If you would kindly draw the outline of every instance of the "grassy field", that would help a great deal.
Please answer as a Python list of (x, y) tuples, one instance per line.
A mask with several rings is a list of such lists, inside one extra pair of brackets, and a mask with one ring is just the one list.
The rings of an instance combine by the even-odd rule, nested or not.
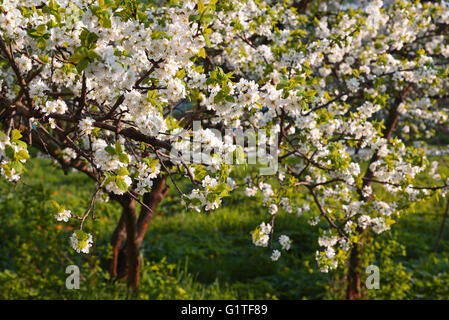
[[(149, 228), (141, 252), (143, 263), (139, 298), (146, 299), (339, 299), (344, 297), (344, 270), (324, 275), (318, 271), (314, 257), (317, 246), (317, 231), (307, 223), (307, 217), (284, 214), (277, 218), (276, 228), (293, 238), (292, 250), (276, 263), (269, 260), (269, 251), (252, 246), (250, 233), (266, 216), (266, 211), (258, 200), (250, 201), (242, 196), (226, 199), (222, 208), (212, 213), (186, 212), (180, 204), (174, 187), (161, 205)], [(14, 186), (2, 180), (0, 186), (0, 298), (81, 299), (120, 299), (129, 297), (124, 281), (111, 283), (104, 264), (110, 255), (109, 238), (118, 220), (120, 209), (115, 203), (98, 203), (96, 212), (99, 219), (93, 223), (89, 220), (84, 228), (94, 235), (94, 247), (90, 255), (79, 255), (69, 247), (69, 236), (76, 225), (58, 223), (49, 213), (49, 200), (53, 199), (80, 215), (87, 206), (94, 189), (93, 183), (82, 174), (72, 173), (66, 175), (46, 160), (34, 159), (28, 165), (29, 171), (25, 179), (26, 185)], [(394, 226), (392, 232), (387, 232), (370, 245), (364, 257), (370, 262), (379, 265), (381, 272), (381, 290), (368, 290), (367, 298), (444, 299), (449, 298), (449, 225), (445, 231), (437, 254), (432, 251), (442, 218), (445, 199), (433, 199), (416, 206)], [(65, 286), (65, 267), (71, 264), (80, 266), (82, 281), (80, 290), (68, 290)]]

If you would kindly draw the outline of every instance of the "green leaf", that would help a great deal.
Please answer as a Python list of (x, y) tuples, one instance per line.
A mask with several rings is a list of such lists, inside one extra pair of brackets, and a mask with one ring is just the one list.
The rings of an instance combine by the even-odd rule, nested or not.
[(6, 176), (9, 177), (11, 177), (12, 174), (11, 169), (8, 164), (3, 164), (2, 167), (4, 171)]
[(11, 162), (11, 167), (17, 172), (15, 173), (19, 173), (23, 172), (24, 166), (23, 168), (23, 164), (19, 161), (15, 160)]
[(17, 160), (25, 160), (29, 158), (29, 155), (27, 151), (22, 149), (22, 150), (19, 151), (16, 155)]
[(176, 73), (176, 77), (180, 79), (183, 79), (185, 77), (186, 73), (184, 69), (180, 69), (182, 70), (178, 70)]
[(105, 12), (104, 10), (102, 19), (100, 21), (100, 25), (105, 28), (111, 28), (112, 24), (110, 18), (107, 14), (109, 14), (106, 10)]
[(115, 146), (115, 148), (116, 154), (120, 154), (119, 155), (123, 153), (123, 150), (121, 145), (120, 142), (116, 141)]
[(235, 98), (233, 96), (229, 95), (228, 94), (225, 98), (225, 100), (231, 103), (235, 103)]
[(68, 60), (71, 62), (77, 63), (86, 56), (80, 51), (82, 50), (78, 50), (74, 52), (75, 53), (71, 55)]
[(129, 175), (129, 172), (127, 168), (126, 167), (122, 167), (117, 171), (117, 175), (122, 176)]
[(105, 180), (104, 185), (107, 185), (112, 182), (115, 182), (115, 177), (113, 176), (108, 176)]
[(42, 39), (41, 37), (38, 41), (38, 45), (37, 45), (40, 50), (44, 50), (46, 47), (46, 39), (42, 37)]
[(14, 148), (9, 145), (5, 145), (5, 153), (8, 158), (13, 159), (14, 159), (15, 153)]
[(211, 42), (208, 36), (203, 33), (202, 34), (203, 36), (207, 46), (209, 49), (211, 46)]
[(19, 145), (23, 148), (26, 149), (28, 147), (26, 143), (26, 142), (19, 140), (15, 141), (15, 143)]
[(45, 33), (46, 29), (46, 25), (44, 24), (37, 26), (36, 29), (37, 33), (40, 33), (38, 34), (43, 35)]
[(93, 61), (95, 59), (100, 59), (101, 57), (100, 55), (93, 50), (92, 49), (87, 52), (87, 56), (89, 60), (89, 61)]
[(22, 136), (21, 132), (19, 130), (15, 129), (13, 131), (12, 129), (11, 135), (11, 139), (14, 143), (17, 139), (18, 141)]
[(199, 15), (190, 15), (189, 18), (189, 22), (198, 21), (200, 17)]
[(202, 58), (206, 58), (206, 52), (204, 48), (200, 48), (198, 54), (198, 56)]
[(80, 249), (81, 248), (83, 248), (83, 245), (82, 247), (81, 242), (86, 242), (89, 237), (84, 231), (80, 230), (76, 230), (75, 233), (76, 234), (78, 239)]
[(62, 211), (60, 206), (56, 201), (52, 200), (50, 200), (51, 205), (55, 208), (57, 212)]
[(105, 147), (105, 151), (110, 155), (112, 156), (116, 154), (116, 152), (114, 148), (111, 146), (109, 145)]
[(220, 102), (225, 99), (227, 95), (224, 91), (225, 90), (222, 90), (217, 93), (217, 94), (214, 98), (214, 103), (216, 104)]
[(129, 164), (129, 158), (127, 154), (123, 153), (121, 154), (120, 154), (118, 158), (120, 162), (127, 164)]
[(79, 73), (81, 73), (83, 70), (87, 68), (89, 61), (87, 58), (84, 58), (82, 59), (77, 63), (76, 68)]
[(217, 199), (218, 201), (219, 195), (214, 193), (209, 193), (206, 197), (206, 199), (212, 203), (216, 201)]
[(203, 12), (205, 8), (204, 5), (203, 1), (199, 0), (198, 3), (198, 10), (201, 14)]
[(120, 176), (116, 176), (116, 183), (119, 188), (123, 191), (126, 192), (128, 190), (128, 186), (125, 182), (123, 178)]

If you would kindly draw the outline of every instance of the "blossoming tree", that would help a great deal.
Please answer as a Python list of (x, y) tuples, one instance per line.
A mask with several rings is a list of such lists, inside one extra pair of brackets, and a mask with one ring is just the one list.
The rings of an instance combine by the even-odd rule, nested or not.
[[(0, 152), (2, 176), (14, 183), (21, 183), (30, 145), (57, 161), (63, 169), (74, 168), (96, 181), (97, 188), (84, 215), (78, 217), (60, 204), (54, 203), (54, 217), (60, 221), (79, 220), (79, 228), (70, 238), (73, 249), (86, 254), (95, 239), (82, 228), (85, 220), (102, 214), (95, 211), (95, 202), (103, 192), (122, 205), (123, 213), (112, 236), (113, 257), (110, 264), (110, 274), (116, 278), (126, 275), (130, 286), (137, 290), (139, 279), (139, 249), (154, 211), (168, 191), (167, 179), (171, 180), (186, 207), (199, 211), (219, 208), (222, 198), (241, 191), (250, 198), (261, 192), (268, 216), (251, 234), (256, 246), (271, 247), (271, 260), (276, 260), (293, 245), (287, 235), (274, 236), (275, 217), (282, 212), (293, 214), (310, 211), (310, 225), (319, 225), (317, 262), (323, 273), (348, 264), (348, 299), (360, 298), (361, 265), (360, 258), (365, 237), (387, 231), (408, 205), (439, 192), (445, 195), (449, 184), (445, 177), (436, 176), (429, 185), (416, 184), (417, 176), (437, 170), (426, 158), (426, 150), (415, 143), (432, 137), (447, 120), (449, 45), (449, 9), (445, 4), (402, 1), (386, 4), (376, 1), (361, 5), (340, 4), (336, 1), (274, 1), (234, 0), (210, 1), (59, 0), (0, 0)], [(233, 175), (234, 164), (249, 147), (249, 142), (236, 146), (234, 131), (253, 131), (260, 146), (257, 151), (275, 170), (268, 175), (255, 170), (242, 179)], [(192, 188), (183, 191), (175, 182), (181, 178), (189, 180)], [(142, 208), (136, 213), (136, 203)]]

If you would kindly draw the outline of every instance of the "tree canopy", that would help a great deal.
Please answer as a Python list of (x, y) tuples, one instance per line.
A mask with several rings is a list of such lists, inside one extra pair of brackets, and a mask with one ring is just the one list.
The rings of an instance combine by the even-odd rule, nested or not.
[[(354, 264), (365, 234), (379, 234), (391, 228), (406, 207), (437, 192), (444, 196), (449, 191), (449, 178), (435, 175), (436, 165), (428, 161), (426, 144), (448, 121), (449, 53), (449, 7), (443, 2), (398, 1), (390, 3), (375, 1), (352, 4), (335, 1), (291, 1), (225, 0), (221, 1), (53, 0), (0, 0), (0, 152), (2, 177), (19, 184), (25, 175), (25, 163), (29, 158), (28, 147), (32, 146), (56, 160), (65, 169), (74, 168), (90, 176), (98, 187), (84, 216), (77, 216), (62, 204), (54, 203), (54, 216), (60, 221), (79, 219), (80, 227), (70, 238), (73, 249), (86, 254), (95, 239), (82, 228), (86, 218), (95, 218), (95, 201), (104, 193), (127, 207), (133, 201), (141, 204), (143, 213), (137, 218), (125, 210), (116, 235), (126, 229), (127, 239), (143, 239), (147, 219), (166, 191), (165, 181), (170, 178), (186, 207), (199, 211), (209, 211), (220, 207), (223, 198), (239, 192), (250, 198), (259, 192), (263, 194), (266, 216), (251, 234), (255, 246), (270, 247), (272, 260), (277, 260), (292, 244), (288, 236), (275, 228), (275, 216), (281, 213), (299, 214), (314, 207), (318, 214), (308, 222), (318, 226), (317, 239), (321, 250), (315, 254), (320, 270), (327, 272), (350, 260)], [(258, 170), (248, 170), (244, 178), (233, 173), (244, 162), (257, 165)], [(427, 186), (415, 182), (421, 174), (434, 175)], [(184, 191), (175, 183), (180, 177), (189, 181), (192, 187)], [(299, 193), (306, 204), (300, 206), (291, 199)]]

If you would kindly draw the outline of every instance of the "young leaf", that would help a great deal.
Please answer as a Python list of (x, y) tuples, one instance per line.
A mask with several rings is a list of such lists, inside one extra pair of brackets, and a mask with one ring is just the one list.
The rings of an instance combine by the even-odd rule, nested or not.
[(128, 186), (125, 182), (123, 178), (120, 176), (116, 176), (116, 183), (119, 188), (123, 191), (126, 192), (128, 190)]

